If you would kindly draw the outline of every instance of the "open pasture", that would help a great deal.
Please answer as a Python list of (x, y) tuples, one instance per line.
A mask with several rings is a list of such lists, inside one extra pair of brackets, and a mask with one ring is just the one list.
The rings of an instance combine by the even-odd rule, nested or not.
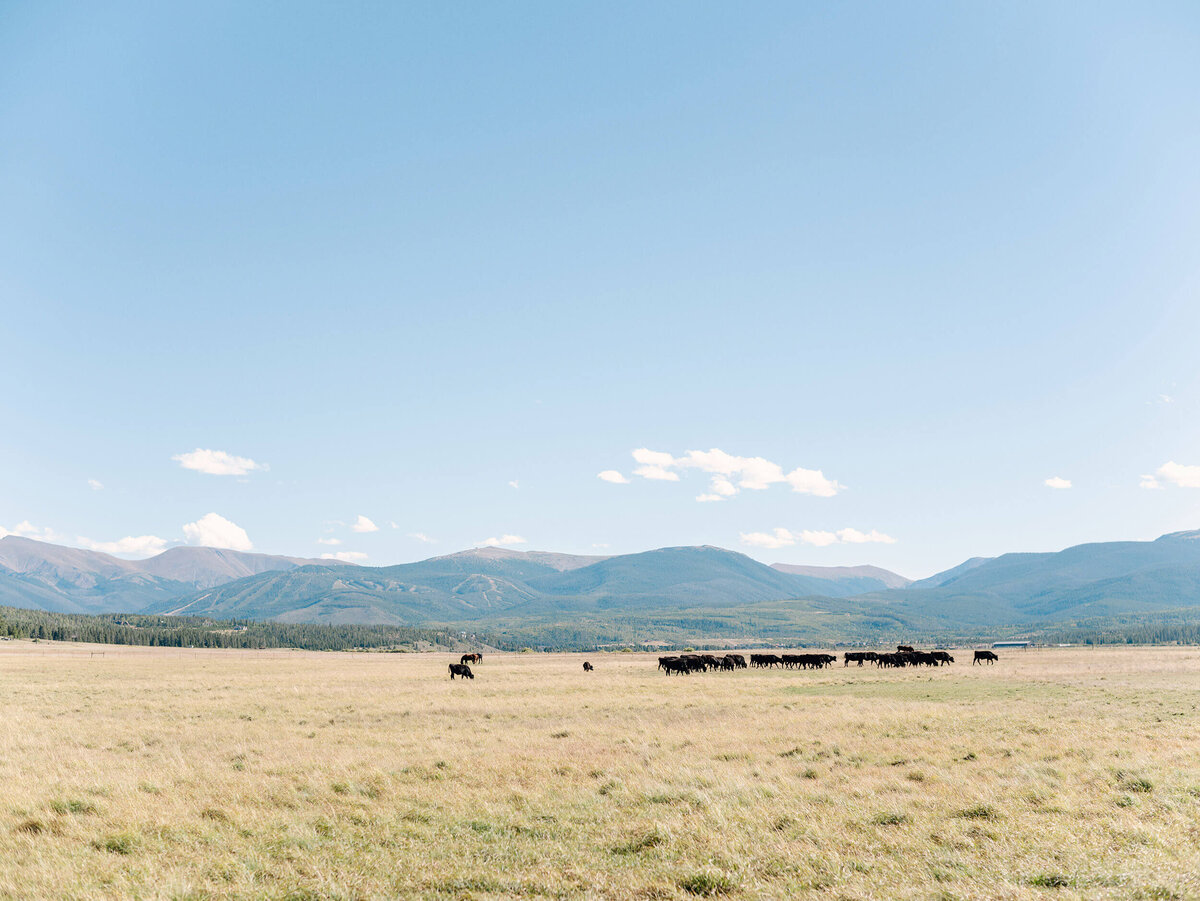
[(1002, 652), (997, 666), (972, 667), (965, 651), (951, 667), (910, 669), (744, 670), (665, 678), (653, 655), (487, 655), (470, 681), (448, 679), (450, 655), (254, 653), (105, 648), (11, 642), (0, 647), (0, 896), (16, 898), (695, 898), (1189, 898), (1200, 892), (1200, 648), (1074, 649)]

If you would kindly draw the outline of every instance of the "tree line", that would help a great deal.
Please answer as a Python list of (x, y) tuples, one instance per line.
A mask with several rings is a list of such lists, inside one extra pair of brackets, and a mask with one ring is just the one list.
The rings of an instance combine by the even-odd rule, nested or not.
[(285, 648), (308, 650), (415, 650), (420, 647), (435, 646), (454, 648), (464, 644), (461, 634), (451, 629), (372, 625), (292, 624), (243, 620), (221, 620), (193, 617), (123, 614), (70, 614), (0, 606), (0, 635), (14, 638), (130, 645), (173, 647), (259, 649)]

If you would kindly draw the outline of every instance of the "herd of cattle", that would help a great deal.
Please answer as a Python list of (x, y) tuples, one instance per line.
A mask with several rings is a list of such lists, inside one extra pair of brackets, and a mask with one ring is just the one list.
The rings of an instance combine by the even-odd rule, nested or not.
[[(820, 669), (831, 667), (837, 660), (836, 655), (824, 653), (786, 654), (750, 654), (749, 665), (742, 654), (715, 655), (690, 653), (676, 656), (658, 657), (658, 666), (666, 675), (725, 670), (747, 669), (750, 665), (757, 668)], [(869, 662), (879, 667), (941, 666), (955, 663), (954, 658), (947, 651), (921, 651), (906, 645), (899, 645), (896, 652), (844, 652), (843, 667), (855, 663), (860, 667)], [(458, 664), (449, 664), (450, 677), (475, 678), (467, 663), (481, 663), (484, 655), (477, 653), (463, 655)], [(998, 658), (993, 651), (975, 650), (972, 664), (997, 662)], [(584, 672), (592, 672), (595, 668), (585, 660), (583, 667)]]
[[(714, 655), (708, 654), (688, 654), (658, 657), (658, 666), (666, 675), (721, 670), (731, 670), (748, 667), (765, 668), (779, 667), (787, 669), (822, 669), (830, 667), (837, 661), (836, 655), (825, 653), (807, 653), (803, 654), (750, 654), (749, 665), (741, 654)], [(844, 652), (843, 667), (855, 663), (860, 667), (869, 662), (879, 667), (938, 666), (953, 664), (955, 659), (946, 651), (919, 651), (910, 646), (899, 645), (896, 652)], [(973, 663), (994, 663), (998, 658), (993, 651), (974, 651)]]

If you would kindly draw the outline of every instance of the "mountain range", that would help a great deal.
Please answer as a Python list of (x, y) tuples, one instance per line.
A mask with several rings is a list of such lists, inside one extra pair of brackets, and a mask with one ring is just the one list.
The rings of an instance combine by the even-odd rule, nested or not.
[(380, 567), (207, 548), (177, 547), (141, 562), (12, 536), (0, 540), (0, 604), (67, 612), (134, 612), (330, 623), (519, 625), (694, 620), (756, 623), (759, 617), (810, 617), (835, 631), (852, 620), (860, 631), (890, 626), (930, 629), (977, 629), (1077, 621), (1090, 618), (1193, 608), (1200, 619), (1200, 531), (1172, 533), (1153, 541), (1084, 544), (1054, 553), (1012, 553), (993, 558), (975, 558), (917, 583), (878, 567), (768, 566), (739, 553), (715, 547), (676, 547), (616, 556), (588, 556), (482, 547), (408, 564)]

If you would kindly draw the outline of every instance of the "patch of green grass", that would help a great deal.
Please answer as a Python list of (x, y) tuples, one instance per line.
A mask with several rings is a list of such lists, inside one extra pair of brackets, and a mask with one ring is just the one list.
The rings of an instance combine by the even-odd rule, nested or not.
[(703, 871), (681, 878), (677, 883), (681, 889), (690, 894), (704, 897), (708, 897), (726, 894), (733, 891), (736, 887), (735, 881), (721, 872)]
[(896, 826), (904, 824), (909, 821), (907, 815), (901, 812), (882, 812), (876, 815), (872, 820), (874, 824), (882, 826)]
[(1054, 873), (1042, 874), (1033, 877), (1029, 880), (1029, 884), (1033, 886), (1048, 888), (1062, 888), (1070, 886), (1072, 882), (1071, 878), (1062, 874)]
[(980, 803), (971, 807), (961, 810), (955, 814), (958, 817), (966, 819), (979, 820), (998, 820), (1000, 817), (999, 813), (990, 805)]
[(626, 842), (611, 849), (613, 853), (622, 855), (637, 854), (658, 846), (666, 841), (666, 836), (657, 829), (632, 838)]
[(141, 837), (132, 832), (126, 831), (112, 834), (102, 839), (95, 840), (92, 845), (97, 849), (120, 855), (131, 855), (140, 848), (142, 842)]
[(1140, 793), (1149, 793), (1153, 791), (1153, 785), (1150, 780), (1122, 770), (1118, 770), (1116, 774), (1117, 787), (1125, 791)]
[(55, 800), (50, 802), (48, 806), (54, 813), (66, 815), (64, 814), (90, 815), (97, 813), (97, 808), (92, 802), (75, 799), (67, 800)]

